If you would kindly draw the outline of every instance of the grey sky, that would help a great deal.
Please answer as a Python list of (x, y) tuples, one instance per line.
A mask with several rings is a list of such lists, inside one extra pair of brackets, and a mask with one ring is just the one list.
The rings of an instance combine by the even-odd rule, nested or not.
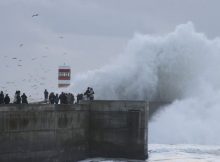
[[(57, 67), (65, 63), (71, 65), (73, 75), (104, 66), (112, 61), (122, 52), (127, 42), (133, 37), (134, 33), (151, 34), (157, 35), (166, 33), (174, 30), (177, 25), (191, 21), (193, 22), (197, 30), (204, 33), (210, 38), (214, 38), (220, 36), (220, 23), (219, 19), (220, 11), (219, 9), (220, 5), (220, 0), (121, 0), (26, 0), (0, 0), (0, 60), (1, 60), (0, 69), (1, 74), (5, 73), (5, 77), (0, 79), (0, 85), (12, 90), (25, 87), (24, 90), (34, 86), (36, 83), (39, 87), (40, 91), (46, 87), (53, 89), (57, 86)], [(5, 83), (17, 80), (21, 81), (13, 87)], [(25, 79), (30, 79), (28, 75), (33, 75), (33, 79), (37, 82), (32, 81), (22, 82)], [(38, 12), (38, 17), (31, 17)], [(18, 60), (12, 60), (14, 56)], [(46, 78), (44, 81), (38, 78)], [(39, 86), (40, 82), (44, 85)], [(23, 43), (22, 47), (18, 46)]]

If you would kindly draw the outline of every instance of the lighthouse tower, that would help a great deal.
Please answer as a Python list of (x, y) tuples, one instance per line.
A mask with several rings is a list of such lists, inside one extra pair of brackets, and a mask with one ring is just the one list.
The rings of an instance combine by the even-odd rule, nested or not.
[(59, 66), (58, 73), (58, 86), (59, 88), (66, 87), (70, 86), (71, 73), (71, 69), (70, 66), (65, 66), (65, 65), (63, 66)]

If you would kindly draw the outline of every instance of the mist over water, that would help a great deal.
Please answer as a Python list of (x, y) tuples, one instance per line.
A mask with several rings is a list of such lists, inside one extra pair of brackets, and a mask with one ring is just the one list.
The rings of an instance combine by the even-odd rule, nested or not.
[(142, 35), (138, 34), (129, 42), (127, 47), (124, 52), (120, 57), (115, 59), (115, 62), (100, 69), (90, 71), (84, 74), (80, 74), (74, 78), (72, 89), (76, 92), (83, 92), (87, 86), (93, 87), (95, 91), (95, 95), (96, 99), (121, 99), (144, 100), (154, 100), (173, 101), (173, 103), (160, 113), (155, 116), (153, 120), (149, 125), (149, 143), (167, 143), (171, 144), (182, 143), (209, 144), (220, 144), (220, 126), (219, 122), (220, 106), (220, 77), (219, 73), (220, 67), (220, 39), (218, 38), (212, 40), (208, 39), (205, 35), (196, 31), (192, 23), (187, 23), (176, 27), (175, 31), (161, 36)]

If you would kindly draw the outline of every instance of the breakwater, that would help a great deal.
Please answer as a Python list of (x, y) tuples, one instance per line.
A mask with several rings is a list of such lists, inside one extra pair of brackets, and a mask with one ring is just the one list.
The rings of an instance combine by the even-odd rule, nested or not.
[(92, 157), (105, 157), (139, 159), (146, 159), (148, 155), (147, 139), (148, 129), (148, 111), (150, 103), (142, 101), (95, 101), (91, 102), (82, 102), (81, 104), (65, 105), (33, 104), (24, 105), (24, 104), (17, 105), (13, 104), (7, 105), (0, 105), (0, 161), (9, 162), (72, 162)]

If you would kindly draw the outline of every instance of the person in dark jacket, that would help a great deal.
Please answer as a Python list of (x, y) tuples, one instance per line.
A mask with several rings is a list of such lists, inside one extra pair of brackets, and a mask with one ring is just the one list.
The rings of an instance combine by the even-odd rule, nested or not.
[(4, 95), (3, 91), (1, 91), (0, 96), (0, 104), (4, 104)]
[(68, 95), (67, 93), (64, 93), (63, 99), (64, 101), (63, 100), (64, 104), (68, 104), (68, 97), (67, 99)]
[(63, 92), (62, 92), (59, 97), (60, 100), (60, 104), (66, 104), (67, 102), (67, 97), (65, 93)]
[(58, 94), (56, 94), (55, 99), (55, 104), (58, 104), (59, 102), (59, 98)]
[(76, 98), (77, 98), (76, 104), (77, 103), (78, 104), (80, 100), (80, 94), (77, 94)]
[(74, 104), (75, 99), (74, 94), (71, 93), (70, 96), (71, 94), (71, 103), (69, 104)]
[(63, 104), (63, 94), (64, 96), (63, 91), (59, 96), (60, 104)]
[(4, 99), (4, 103), (7, 104), (11, 103), (10, 102), (10, 99), (7, 93)]
[(20, 91), (16, 91), (17, 97), (16, 95), (17, 102), (16, 100), (16, 104), (21, 104), (21, 100)]
[(77, 94), (77, 99), (76, 103), (79, 103), (82, 99), (83, 101), (83, 94), (81, 93), (82, 94)]
[(51, 92), (49, 96), (49, 98), (50, 104), (54, 104), (55, 100), (55, 96), (53, 92)]
[(44, 92), (44, 98), (46, 103), (48, 100), (48, 96), (49, 94), (46, 88)]
[(27, 97), (25, 93), (24, 92), (22, 96), (21, 97), (23, 105), (24, 104), (28, 104)]

